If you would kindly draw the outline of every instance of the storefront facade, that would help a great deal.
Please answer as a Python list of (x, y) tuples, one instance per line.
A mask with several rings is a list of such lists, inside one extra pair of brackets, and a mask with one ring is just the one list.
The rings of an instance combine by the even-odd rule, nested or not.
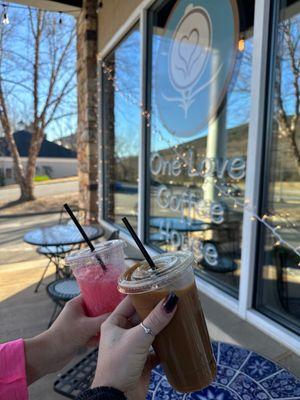
[(300, 138), (300, 1), (276, 0), (163, 0), (125, 1), (109, 0), (98, 11), (99, 100), (99, 218), (105, 225), (118, 227), (125, 238), (129, 240), (120, 219), (125, 215), (136, 228), (143, 241), (153, 253), (183, 249), (193, 251), (196, 261), (197, 284), (200, 290), (291, 349), (300, 354)]

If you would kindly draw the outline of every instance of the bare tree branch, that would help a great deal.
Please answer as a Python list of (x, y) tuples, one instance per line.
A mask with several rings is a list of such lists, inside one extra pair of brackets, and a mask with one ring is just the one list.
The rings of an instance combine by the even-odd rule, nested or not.
[(15, 81), (11, 79), (4, 78), (4, 80), (2, 77), (2, 82), (4, 82), (16, 85), (23, 88), (24, 89), (30, 92), (31, 93), (33, 92), (32, 88), (31, 88), (23, 83), (24, 82), (19, 81)]
[[(76, 68), (75, 57), (74, 22), (70, 31), (60, 32), (57, 28), (57, 21), (53, 14), (28, 8), (28, 28), (24, 37), (24, 29), (20, 30), (18, 24), (12, 24), (8, 27), (0, 26), (0, 105), (2, 112), (0, 112), (0, 123), (5, 133), (14, 162), (15, 171), (21, 190), (23, 200), (33, 199), (33, 179), (35, 172), (36, 162), (45, 133), (46, 127), (53, 122), (55, 123), (76, 114), (69, 96), (75, 88), (74, 80)], [(32, 132), (27, 164), (25, 170), (22, 165), (13, 135), (13, 127), (17, 126), (16, 119), (21, 119), (32, 126)], [(74, 58), (74, 62), (70, 64), (69, 57)], [(16, 70), (18, 74), (16, 79)]]

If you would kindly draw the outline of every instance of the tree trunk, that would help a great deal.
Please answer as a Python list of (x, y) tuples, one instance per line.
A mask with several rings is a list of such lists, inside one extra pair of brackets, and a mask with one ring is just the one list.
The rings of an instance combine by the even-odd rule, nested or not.
[(25, 176), (27, 191), (27, 199), (30, 200), (34, 200), (35, 198), (33, 193), (34, 189), (33, 178), (34, 180), (35, 175), (37, 158), (39, 153), (44, 136), (44, 134), (42, 130), (38, 128), (36, 128), (32, 135), (31, 143), (30, 146), (28, 154), (28, 159), (26, 171), (26, 178)]
[(24, 173), (24, 169), (21, 161), (15, 141), (12, 132), (7, 132), (5, 129), (5, 137), (8, 143), (11, 154), (13, 161), (15, 177), (17, 182), (20, 186), (21, 193), (19, 201), (25, 201), (32, 200), (31, 196), (29, 196), (28, 190)]
[(28, 182), (25, 178), (24, 182), (20, 183), (20, 187), (21, 191), (20, 201), (24, 202), (27, 201), (31, 201), (35, 199), (33, 192), (33, 182)]
[(14, 138), (13, 134), (8, 117), (7, 111), (2, 89), (2, 85), (0, 83), (0, 102), (2, 110), (0, 114), (0, 120), (5, 136), (13, 161), (15, 178), (20, 187), (21, 192), (20, 201), (26, 201), (32, 199), (28, 195), (28, 190), (25, 177), (24, 170), (21, 160)]

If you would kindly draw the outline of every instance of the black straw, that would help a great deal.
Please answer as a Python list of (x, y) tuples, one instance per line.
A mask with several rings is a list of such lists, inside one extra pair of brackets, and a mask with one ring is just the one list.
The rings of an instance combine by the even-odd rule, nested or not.
[(152, 259), (144, 246), (138, 237), (133, 228), (125, 216), (124, 218), (123, 216), (122, 220), (124, 224), (128, 230), (135, 242), (141, 251), (152, 270), (156, 270), (157, 269)]
[[(93, 252), (95, 251), (95, 247), (94, 246), (86, 234), (84, 230), (75, 216), (72, 211), (68, 204), (67, 203), (63, 205), (65, 209), (73, 221), (77, 228), (88, 245), (91, 251)], [(99, 254), (95, 253), (95, 256), (96, 258), (99, 262), (103, 270), (106, 271), (107, 269), (104, 263)]]

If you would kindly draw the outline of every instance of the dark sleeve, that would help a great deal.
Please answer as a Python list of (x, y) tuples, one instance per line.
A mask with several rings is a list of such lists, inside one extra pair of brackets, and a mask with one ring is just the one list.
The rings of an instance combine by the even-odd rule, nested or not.
[(99, 387), (97, 388), (89, 389), (82, 392), (76, 399), (77, 400), (126, 400), (124, 393), (117, 389), (110, 387)]

